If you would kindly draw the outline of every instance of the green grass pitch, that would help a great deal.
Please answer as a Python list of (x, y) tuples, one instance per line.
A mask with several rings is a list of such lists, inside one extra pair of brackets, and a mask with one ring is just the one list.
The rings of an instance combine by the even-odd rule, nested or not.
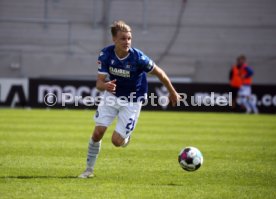
[[(275, 115), (256, 115), (234, 114), (169, 112), (150, 112), (142, 111), (138, 124), (133, 134), (130, 145), (126, 148), (115, 148), (110, 142), (113, 124), (104, 137), (101, 151), (95, 170), (96, 177), (92, 179), (79, 179), (75, 177), (84, 170), (88, 141), (94, 125), (92, 118), (94, 111), (82, 110), (40, 110), (0, 109), (0, 199), (23, 198), (79, 198), (121, 198), (161, 198), (232, 199), (237, 198), (264, 199), (276, 199), (276, 120)], [(179, 165), (177, 159), (179, 151), (185, 146), (194, 146), (200, 149), (204, 157), (204, 164), (197, 172), (185, 172)]]

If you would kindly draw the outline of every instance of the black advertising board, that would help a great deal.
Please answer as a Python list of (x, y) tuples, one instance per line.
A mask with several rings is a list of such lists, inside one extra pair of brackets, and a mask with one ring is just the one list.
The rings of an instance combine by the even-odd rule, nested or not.
[[(226, 84), (214, 84), (192, 83), (174, 83), (176, 90), (184, 97), (177, 107), (173, 107), (167, 104), (166, 97), (168, 93), (165, 88), (161, 83), (149, 82), (148, 96), (148, 100), (144, 103), (143, 110), (160, 110), (183, 111), (227, 112), (232, 111), (232, 95), (229, 86)], [(29, 101), (28, 103), (30, 107), (61, 108), (78, 108), (95, 109), (100, 99), (101, 94), (95, 87), (95, 81), (75, 80), (36, 79), (29, 79)], [(257, 103), (260, 113), (276, 113), (276, 85), (254, 85), (252, 89), (252, 100)], [(240, 109), (241, 113), (244, 110)]]

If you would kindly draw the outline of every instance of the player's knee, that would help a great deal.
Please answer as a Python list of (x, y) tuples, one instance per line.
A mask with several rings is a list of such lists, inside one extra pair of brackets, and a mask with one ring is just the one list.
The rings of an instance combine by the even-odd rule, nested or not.
[(114, 132), (112, 136), (112, 142), (114, 146), (118, 147), (122, 146), (124, 142), (124, 138), (121, 137), (118, 133)]
[(119, 147), (123, 144), (117, 140), (113, 139), (112, 138), (112, 142), (114, 146)]
[(101, 140), (105, 132), (106, 128), (104, 127), (96, 127), (94, 130), (92, 137), (93, 141), (98, 142)]
[(102, 138), (101, 134), (99, 133), (101, 132), (95, 131), (93, 134), (92, 138), (94, 142), (99, 142)]

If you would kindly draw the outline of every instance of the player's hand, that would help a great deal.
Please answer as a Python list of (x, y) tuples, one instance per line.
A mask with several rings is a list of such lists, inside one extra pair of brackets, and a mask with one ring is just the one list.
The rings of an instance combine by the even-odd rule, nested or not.
[(105, 83), (105, 90), (114, 94), (115, 94), (116, 90), (116, 79)]
[(169, 94), (169, 99), (173, 107), (175, 107), (178, 101), (180, 101), (181, 97), (177, 92), (174, 92)]

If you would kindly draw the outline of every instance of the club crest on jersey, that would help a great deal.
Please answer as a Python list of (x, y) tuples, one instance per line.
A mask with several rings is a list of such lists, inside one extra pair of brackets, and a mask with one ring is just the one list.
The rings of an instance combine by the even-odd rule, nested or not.
[(124, 70), (125, 69), (114, 68), (110, 66), (109, 68), (109, 72), (113, 75), (119, 76), (127, 78), (130, 78), (130, 71)]

